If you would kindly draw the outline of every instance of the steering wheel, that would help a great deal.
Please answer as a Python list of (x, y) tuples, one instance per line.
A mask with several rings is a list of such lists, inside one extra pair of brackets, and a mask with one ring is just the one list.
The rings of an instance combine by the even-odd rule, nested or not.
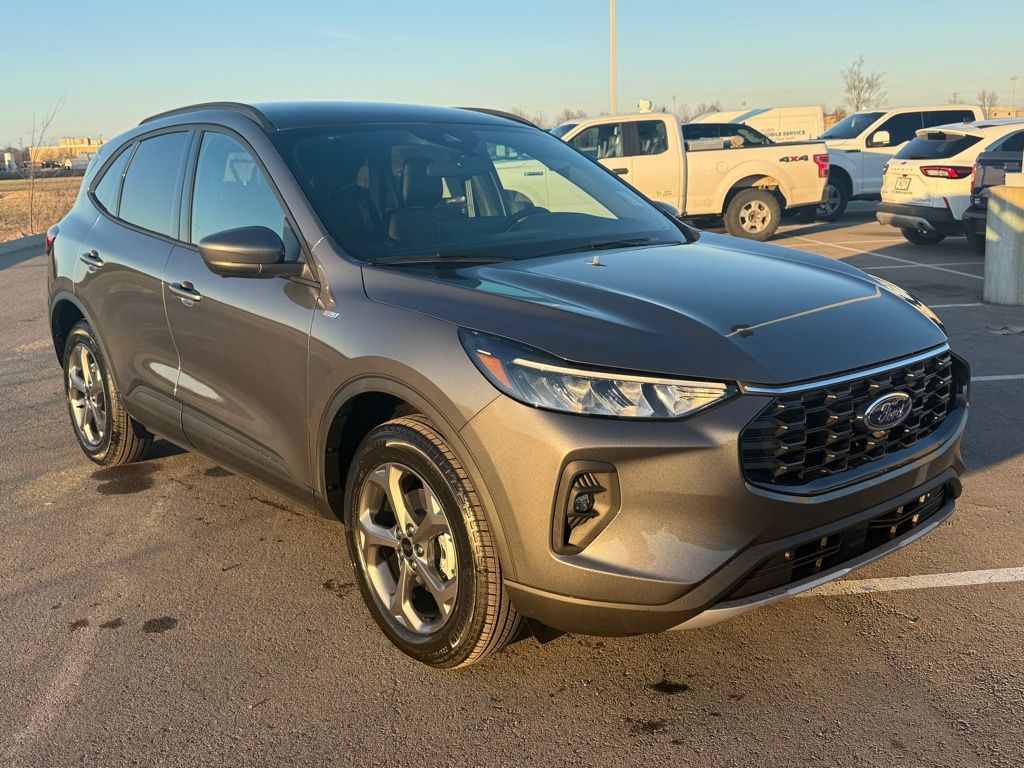
[(527, 218), (531, 216), (550, 213), (549, 209), (533, 205), (530, 205), (510, 215), (508, 224), (505, 231), (511, 231), (523, 222)]

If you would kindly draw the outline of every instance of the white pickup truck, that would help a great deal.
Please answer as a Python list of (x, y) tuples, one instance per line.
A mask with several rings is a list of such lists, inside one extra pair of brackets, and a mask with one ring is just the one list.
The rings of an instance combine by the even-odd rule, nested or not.
[(850, 199), (878, 200), (882, 186), (883, 167), (905, 144), (914, 138), (918, 130), (946, 124), (970, 122), (984, 118), (980, 107), (961, 105), (894, 108), (855, 112), (825, 131), (820, 138), (826, 142), (830, 157), (831, 168), (822, 203), (816, 211), (817, 219), (833, 221), (842, 216)]
[(653, 201), (670, 205), (680, 214), (689, 218), (722, 217), (730, 235), (766, 241), (777, 230), (783, 209), (820, 205), (830, 162), (825, 146), (821, 141), (777, 144), (754, 143), (740, 131), (708, 138), (685, 138), (683, 128), (674, 114), (642, 113), (577, 120), (557, 127), (551, 132), (620, 176)]

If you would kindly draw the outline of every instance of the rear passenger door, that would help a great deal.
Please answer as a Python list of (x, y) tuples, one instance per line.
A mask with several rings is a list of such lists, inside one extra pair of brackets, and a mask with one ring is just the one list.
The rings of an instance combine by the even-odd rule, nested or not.
[(285, 243), (287, 260), (305, 261), (306, 255), (291, 218), (254, 151), (240, 136), (220, 129), (204, 129), (195, 143), (184, 195), (180, 245), (175, 247), (166, 271), (164, 295), (172, 335), (180, 355), (177, 395), (183, 405), (182, 422), (188, 440), (198, 449), (232, 467), (257, 475), (285, 491), (300, 496), (308, 487), (307, 362), (308, 337), (319, 289), (310, 279), (223, 277), (208, 269), (196, 246), (207, 235), (245, 226), (264, 226), (276, 232)]
[(679, 209), (681, 202), (681, 185), (682, 167), (680, 156), (681, 136), (670, 139), (666, 122), (659, 119), (633, 121), (629, 124), (633, 136), (627, 136), (627, 148), (632, 164), (632, 179), (630, 183), (652, 200), (661, 201)]
[(161, 280), (177, 235), (181, 187), (192, 131), (178, 128), (149, 135), (124, 147), (97, 176), (88, 194), (101, 213), (84, 242), (76, 275), (76, 292), (91, 319), (107, 357), (112, 374), (130, 413), (155, 431), (181, 441), (180, 408), (173, 396), (179, 360), (166, 321)]

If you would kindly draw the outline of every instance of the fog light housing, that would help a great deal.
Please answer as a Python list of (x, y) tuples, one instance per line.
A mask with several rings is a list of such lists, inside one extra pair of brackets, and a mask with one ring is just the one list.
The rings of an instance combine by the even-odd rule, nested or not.
[(552, 519), (552, 547), (557, 554), (577, 554), (590, 544), (617, 514), (620, 500), (619, 487), (616, 470), (612, 465), (601, 462), (587, 461), (575, 461), (569, 463), (562, 471), (557, 491)]

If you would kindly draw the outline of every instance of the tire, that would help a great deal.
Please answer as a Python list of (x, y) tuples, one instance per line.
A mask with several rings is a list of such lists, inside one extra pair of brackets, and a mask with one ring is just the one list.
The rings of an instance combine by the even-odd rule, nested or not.
[(152, 446), (153, 436), (127, 413), (91, 326), (84, 320), (74, 325), (65, 340), (63, 361), (65, 390), (72, 426), (81, 448), (92, 461), (104, 466), (118, 466), (141, 460)]
[[(372, 430), (358, 446), (349, 469), (345, 504), (346, 539), (361, 594), (374, 620), (394, 645), (408, 656), (438, 669), (468, 666), (502, 649), (519, 633), (522, 621), (503, 587), (501, 568), (492, 535), (473, 484), (452, 450), (424, 417), (414, 416), (392, 420)], [(404, 584), (400, 599), (394, 598)]]
[(984, 232), (978, 232), (974, 226), (966, 226), (965, 229), (966, 238), (969, 246), (976, 255), (984, 256), (986, 248), (986, 238)]
[(910, 242), (917, 245), (933, 245), (937, 244), (945, 239), (947, 235), (935, 233), (924, 233), (914, 229), (906, 228), (902, 228), (901, 232), (904, 238)]
[(849, 191), (844, 183), (830, 178), (826, 183), (823, 194), (823, 202), (812, 209), (818, 221), (832, 222), (837, 220), (845, 213), (849, 200)]
[(728, 235), (759, 241), (764, 241), (770, 238), (778, 228), (781, 218), (781, 210), (777, 197), (767, 190), (753, 188), (740, 191), (730, 201), (724, 215), (724, 224)]

